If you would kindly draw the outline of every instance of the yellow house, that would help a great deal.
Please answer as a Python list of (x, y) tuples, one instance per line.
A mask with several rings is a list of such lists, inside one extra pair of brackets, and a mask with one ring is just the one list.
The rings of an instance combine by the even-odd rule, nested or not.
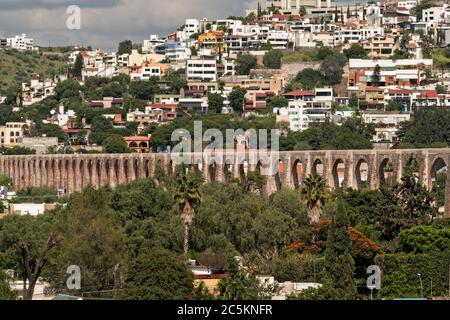
[(223, 53), (226, 49), (226, 45), (224, 41), (224, 32), (222, 31), (212, 31), (214, 32), (209, 32), (199, 35), (198, 39), (198, 43), (200, 47), (207, 49), (211, 49), (212, 51), (217, 53), (220, 49)]
[(0, 127), (0, 146), (10, 148), (15, 147), (17, 144), (19, 139), (30, 134), (30, 126), (28, 123), (14, 122), (7, 122), (4, 127)]

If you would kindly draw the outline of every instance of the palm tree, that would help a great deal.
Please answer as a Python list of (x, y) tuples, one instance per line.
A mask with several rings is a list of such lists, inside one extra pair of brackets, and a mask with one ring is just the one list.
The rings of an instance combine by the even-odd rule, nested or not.
[(310, 175), (304, 182), (304, 188), (302, 189), (302, 193), (305, 197), (307, 202), (308, 210), (308, 217), (310, 221), (311, 225), (319, 224), (320, 220), (320, 216), (323, 210), (323, 208), (327, 194), (327, 184), (325, 179), (320, 175), (314, 174), (316, 175)]
[(176, 191), (174, 195), (174, 199), (179, 206), (179, 207), (184, 225), (184, 253), (187, 258), (189, 248), (189, 228), (193, 220), (195, 212), (201, 202), (201, 195), (199, 189), (203, 182), (203, 179), (196, 173), (189, 172), (187, 173), (181, 173), (177, 178), (177, 182)]

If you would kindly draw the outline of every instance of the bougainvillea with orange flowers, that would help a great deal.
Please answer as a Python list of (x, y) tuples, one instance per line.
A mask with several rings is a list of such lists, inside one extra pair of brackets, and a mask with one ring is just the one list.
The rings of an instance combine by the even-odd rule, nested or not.
[[(331, 220), (322, 220), (319, 224), (311, 227), (308, 239), (298, 240), (292, 243), (285, 248), (286, 251), (295, 251), (319, 254), (325, 250), (327, 236), (329, 227), (332, 222)], [(383, 251), (379, 245), (365, 236), (359, 231), (353, 227), (349, 227), (349, 233), (352, 244), (352, 256), (356, 259), (373, 259), (378, 254), (383, 253)]]

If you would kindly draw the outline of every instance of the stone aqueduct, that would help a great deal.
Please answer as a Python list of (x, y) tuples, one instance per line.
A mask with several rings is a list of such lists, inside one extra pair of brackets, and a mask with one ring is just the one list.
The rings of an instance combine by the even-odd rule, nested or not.
[[(318, 167), (331, 188), (360, 188), (363, 181), (360, 167), (365, 166), (366, 183), (372, 189), (376, 189), (386, 181), (385, 168), (389, 162), (391, 178), (399, 181), (409, 158), (413, 155), (417, 161), (419, 178), (424, 185), (431, 189), (438, 170), (450, 164), (450, 149), (440, 149), (388, 150), (357, 150), (281, 152), (271, 160), (282, 168), (278, 173), (267, 177), (266, 193), (270, 194), (282, 187), (299, 188), (304, 180), (309, 174), (318, 173)], [(80, 191), (87, 186), (99, 187), (107, 185), (114, 187), (140, 178), (153, 177), (158, 166), (171, 175), (175, 166), (170, 154), (93, 154), (91, 155), (37, 155), (15, 156), (0, 156), (0, 173), (10, 176), (17, 191), (29, 187), (48, 187), (66, 189), (68, 193)], [(217, 164), (204, 159), (202, 164), (197, 167), (207, 181), (227, 182), (234, 178), (243, 178), (248, 170), (259, 170), (258, 165), (235, 164), (234, 160), (227, 155), (225, 164)], [(450, 170), (447, 170), (445, 195), (445, 213), (448, 217), (450, 211)], [(301, 162), (301, 171), (297, 168)], [(195, 156), (191, 153), (188, 157)], [(243, 155), (248, 158), (249, 154)]]

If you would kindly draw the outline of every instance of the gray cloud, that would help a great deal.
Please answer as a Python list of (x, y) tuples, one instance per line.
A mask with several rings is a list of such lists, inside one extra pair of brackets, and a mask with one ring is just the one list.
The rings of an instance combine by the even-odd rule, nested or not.
[(99, 8), (112, 7), (117, 5), (121, 0), (98, 0), (94, 1), (90, 0), (0, 0), (0, 10), (21, 10), (40, 9), (44, 8), (49, 9), (53, 9), (63, 7), (67, 7), (71, 5), (78, 5), (87, 8)]
[[(95, 48), (101, 48), (114, 51), (121, 40), (128, 39), (139, 42), (153, 34), (164, 36), (172, 32), (188, 18), (202, 18), (207, 17), (212, 19), (225, 18), (231, 15), (244, 15), (245, 9), (251, 7), (256, 8), (257, 0), (0, 0), (0, 37), (11, 36), (22, 33), (26, 33), (35, 39), (37, 45), (45, 46), (68, 45), (91, 45)], [(67, 30), (66, 25), (67, 16), (66, 7), (73, 4), (80, 4), (82, 17), (82, 30)]]

